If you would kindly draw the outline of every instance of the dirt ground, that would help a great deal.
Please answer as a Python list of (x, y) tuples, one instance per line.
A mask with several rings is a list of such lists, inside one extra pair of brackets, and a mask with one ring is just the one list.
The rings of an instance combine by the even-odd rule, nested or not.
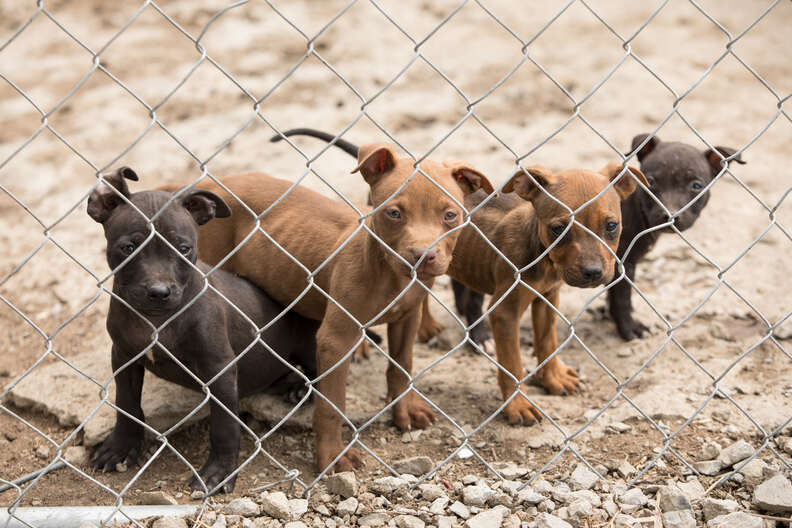
[[(642, 469), (665, 443), (660, 432), (635, 410), (636, 406), (671, 433), (695, 417), (669, 445), (689, 461), (696, 460), (703, 441), (743, 438), (759, 448), (765, 435), (789, 424), (792, 413), (789, 340), (766, 341), (768, 328), (791, 313), (790, 237), (792, 202), (788, 197), (792, 122), (779, 112), (778, 99), (735, 56), (729, 55), (685, 98), (657, 135), (707, 148), (688, 125), (713, 144), (743, 148), (746, 162), (715, 183), (709, 205), (685, 238), (665, 235), (639, 270), (636, 284), (675, 328), (673, 335), (684, 350), (667, 339), (666, 327), (647, 303), (634, 296), (638, 317), (652, 327), (651, 336), (624, 344), (603, 312), (603, 290), (563, 289), (561, 309), (584, 344), (572, 339), (561, 355), (579, 369), (586, 385), (580, 394), (553, 397), (533, 386), (531, 395), (559, 426), (510, 427), (497, 415), (470, 442), (488, 462), (513, 461), (535, 472), (554, 456), (569, 434), (577, 450), (593, 464), (618, 457)], [(108, 275), (101, 229), (85, 213), (85, 200), (99, 170), (129, 164), (142, 178), (133, 191), (168, 182), (190, 182), (201, 176), (201, 159), (216, 177), (254, 169), (294, 181), (305, 173), (305, 159), (288, 145), (267, 143), (274, 130), (255, 114), (251, 98), (206, 60), (179, 86), (201, 55), (183, 33), (150, 5), (110, 46), (104, 46), (138, 10), (138, 2), (44, 1), (48, 14), (85, 44), (81, 47), (42, 12), (15, 40), (0, 50), (0, 161), (0, 349), (0, 386), (24, 383), (32, 366), (79, 358), (89, 349), (110, 351), (104, 324), (108, 301), (104, 295), (94, 302), (97, 279)], [(372, 98), (411, 61), (418, 43), (457, 6), (456, 2), (378, 2), (403, 29), (402, 33), (369, 2), (357, 2), (312, 43), (334, 72), (314, 56), (302, 62), (307, 40), (264, 3), (251, 3), (230, 10), (210, 25), (201, 42), (210, 57), (260, 102), (258, 113), (280, 130), (304, 125), (335, 132), (355, 123), (344, 137), (357, 143), (388, 140), (374, 120), (415, 156), (422, 156), (466, 117), (466, 100), (476, 101), (521, 62), (523, 44), (473, 2), (467, 3), (420, 48), (422, 56), (360, 115), (361, 97)], [(514, 171), (514, 152), (551, 168), (599, 168), (619, 157), (600, 136), (625, 153), (634, 135), (654, 130), (674, 108), (675, 100), (697, 81), (723, 52), (730, 37), (690, 3), (673, 0), (630, 42), (631, 49), (665, 85), (631, 56), (579, 109), (581, 115), (534, 151), (575, 113), (575, 105), (532, 61), (525, 61), (512, 76), (472, 108), (482, 124), (470, 117), (432, 152), (433, 159), (465, 159), (500, 184)], [(527, 48), (530, 56), (579, 101), (624, 57), (622, 43), (583, 4), (574, 3)], [(499, 404), (493, 363), (462, 348), (427, 372), (416, 386), (468, 431), (492, 416)], [(58, 445), (76, 429), (39, 410), (16, 406), (4, 390), (0, 405), (0, 478), (9, 481), (46, 465)], [(732, 51), (782, 97), (792, 92), (788, 42), (792, 4), (783, 1), (732, 46)], [(361, 440), (386, 462), (421, 453), (441, 462), (460, 442), (445, 418), (408, 443), (391, 424), (377, 422), (362, 433)], [(113, 495), (70, 469), (43, 478), (22, 498), (22, 505), (113, 504)], [(129, 485), (128, 500), (134, 504), (137, 492), (162, 487), (186, 502), (185, 467), (173, 453), (163, 453), (130, 485), (135, 468), (120, 474), (87, 473), (116, 492)], [(299, 469), (304, 482), (313, 480), (311, 431), (289, 424), (262, 445), (285, 466)], [(547, 1), (516, 9), (514, 2), (499, 0), (484, 5), (526, 43), (564, 6)], [(317, 174), (356, 204), (365, 204), (367, 189), (347, 155), (331, 149), (311, 164)], [(302, 0), (275, 4), (305, 35), (314, 36), (347, 2)], [(632, 35), (657, 7), (645, 2), (595, 1), (589, 5), (622, 36)], [(711, 0), (698, 3), (734, 37), (763, 13), (768, 2)], [(351, 369), (356, 403), (385, 406), (384, 359), (376, 357)], [(224, 2), (165, 1), (156, 3), (185, 31), (196, 37)], [(456, 345), (463, 334), (447, 311), (435, 304), (433, 313), (450, 328), (432, 346), (416, 345), (416, 372)], [(169, 441), (197, 466), (207, 456), (208, 426), (203, 422), (180, 428)], [(258, 456), (239, 475), (237, 495), (284, 476), (265, 456)], [(0, 3), (0, 47), (35, 11), (35, 3)], [(485, 469), (476, 459), (455, 459), (440, 471), (449, 477)], [(673, 457), (665, 469), (653, 469), (642, 478), (658, 480), (685, 470)], [(92, 73), (92, 53), (101, 50), (100, 61), (137, 99), (99, 70)], [(621, 390), (623, 394), (592, 424), (579, 433), (586, 412), (605, 408)], [(336, 194), (312, 173), (304, 183), (330, 197)], [(301, 138), (295, 143), (312, 158), (324, 145)], [(523, 352), (529, 369), (534, 366), (526, 317)], [(451, 306), (450, 285), (445, 277), (436, 288), (440, 298)], [(711, 398), (714, 379), (733, 399)], [(567, 452), (549, 470), (563, 472), (572, 455)], [(370, 456), (363, 477), (384, 471)], [(0, 493), (2, 506), (16, 501), (16, 491)], [(110, 366), (77, 364), (89, 373), (106, 371)], [(619, 434), (607, 426), (612, 422), (627, 423), (630, 430)], [(43, 118), (31, 101), (46, 113), (49, 128), (38, 133)], [(268, 430), (265, 422), (249, 422), (259, 435)], [(792, 336), (792, 317), (777, 332)], [(80, 374), (60, 378), (64, 391)], [(254, 448), (247, 437), (240, 461)], [(559, 322), (560, 337), (570, 335), (567, 326)], [(455, 90), (427, 61), (457, 85)], [(142, 102), (155, 109), (156, 124)]]

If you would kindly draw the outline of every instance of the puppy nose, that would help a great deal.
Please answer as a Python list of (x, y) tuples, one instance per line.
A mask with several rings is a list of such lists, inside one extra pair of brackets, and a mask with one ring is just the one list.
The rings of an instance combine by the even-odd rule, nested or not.
[(426, 265), (431, 264), (435, 261), (437, 254), (436, 249), (420, 248), (411, 248), (410, 251), (413, 257), (412, 262), (414, 264), (425, 254), (424, 258), (422, 263)]
[(165, 300), (169, 297), (170, 293), (170, 289), (167, 285), (159, 283), (161, 284), (155, 284), (149, 287), (147, 292), (149, 299), (156, 301), (161, 301)]
[(581, 272), (584, 278), (589, 281), (599, 280), (602, 276), (602, 267), (598, 265), (591, 265), (582, 267)]

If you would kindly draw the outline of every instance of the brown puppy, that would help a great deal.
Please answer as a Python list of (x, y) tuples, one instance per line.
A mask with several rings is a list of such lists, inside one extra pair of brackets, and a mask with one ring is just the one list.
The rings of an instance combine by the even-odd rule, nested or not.
[[(362, 463), (361, 453), (354, 449), (344, 450), (342, 439), (342, 416), (333, 406), (344, 412), (349, 356), (365, 337), (360, 326), (387, 323), (388, 352), (399, 367), (390, 363), (387, 371), (388, 399), (394, 401), (393, 418), (399, 429), (424, 428), (436, 420), (429, 406), (409, 388), (409, 380), (402, 371), (411, 372), (413, 343), (420, 320), (422, 302), (435, 277), (447, 272), (463, 217), (462, 203), (464, 196), (480, 189), (488, 194), (494, 189), (484, 175), (464, 164), (421, 161), (420, 168), (443, 189), (419, 173), (414, 175), (414, 162), (408, 158), (398, 158), (390, 145), (373, 144), (360, 147), (357, 168), (369, 186), (374, 209), (362, 221), (350, 207), (297, 185), (275, 205), (293, 184), (258, 173), (225, 178), (222, 182), (261, 218), (256, 219), (234, 198), (213, 182), (203, 182), (198, 186), (220, 195), (230, 207), (234, 216), (207, 224), (199, 230), (201, 259), (215, 265), (241, 244), (224, 267), (254, 282), (280, 303), (289, 304), (299, 297), (293, 309), (304, 316), (322, 321), (317, 334), (317, 371), (320, 377), (314, 415), (317, 463), (320, 470), (334, 464), (335, 471), (348, 471)], [(299, 266), (283, 250), (300, 262)]]
[[(621, 230), (620, 202), (636, 189), (636, 179), (646, 184), (643, 174), (636, 168), (625, 169), (612, 162), (598, 173), (585, 170), (570, 170), (555, 174), (543, 167), (535, 166), (515, 174), (502, 189), (505, 194), (492, 198), (472, 216), (473, 222), (509, 261), (504, 260), (474, 229), (468, 227), (462, 233), (455, 249), (448, 275), (477, 292), (492, 294), (490, 320), (496, 347), (498, 361), (508, 372), (499, 371), (498, 382), (504, 399), (509, 401), (504, 410), (510, 423), (531, 423), (542, 415), (521, 395), (513, 397), (524, 375), (519, 344), (519, 322), (525, 310), (531, 304), (534, 335), (533, 343), (538, 363), (542, 364), (557, 349), (556, 314), (548, 302), (558, 308), (559, 292), (563, 283), (578, 287), (592, 287), (610, 282), (614, 269), (614, 254), (617, 249)], [(578, 373), (554, 356), (539, 371), (540, 382), (550, 393), (557, 394), (575, 390), (579, 385)], [(604, 193), (576, 214), (571, 228), (568, 210), (558, 200), (574, 211), (601, 193)], [(467, 198), (465, 205), (469, 210), (482, 202), (486, 196), (477, 194)], [(531, 265), (521, 273), (522, 284), (515, 286), (515, 270)]]

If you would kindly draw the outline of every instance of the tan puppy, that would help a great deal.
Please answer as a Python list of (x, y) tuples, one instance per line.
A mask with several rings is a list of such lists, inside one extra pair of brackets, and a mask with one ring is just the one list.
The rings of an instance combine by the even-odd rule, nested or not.
[[(342, 417), (329, 402), (344, 413), (349, 357), (365, 336), (359, 325), (387, 323), (388, 350), (391, 357), (409, 374), (412, 366), (412, 349), (420, 319), (422, 302), (435, 277), (447, 271), (460, 230), (453, 230), (462, 223), (464, 196), (480, 189), (489, 194), (494, 189), (484, 175), (462, 163), (436, 163), (425, 159), (420, 166), (444, 191), (419, 172), (402, 188), (415, 170), (411, 158), (398, 158), (390, 145), (373, 144), (360, 147), (357, 169), (369, 185), (374, 210), (365, 219), (365, 224), (389, 249), (363, 228), (357, 214), (347, 205), (322, 196), (299, 185), (275, 205), (292, 183), (258, 173), (225, 178), (221, 182), (260, 216), (260, 228), (301, 264), (297, 264), (257, 229), (257, 220), (235, 199), (213, 182), (203, 182), (198, 186), (218, 194), (232, 208), (232, 217), (205, 224), (199, 231), (200, 259), (213, 264), (226, 257), (237, 245), (243, 244), (223, 267), (254, 282), (284, 306), (303, 295), (293, 309), (302, 315), (322, 322), (317, 334), (317, 370), (320, 377), (314, 415), (317, 463), (320, 471), (333, 463), (336, 471), (350, 470), (362, 463), (361, 453), (349, 448), (342, 456)], [(394, 423), (401, 429), (424, 428), (436, 420), (429, 406), (408, 388), (409, 379), (393, 364), (387, 370), (388, 399), (393, 401)], [(310, 283), (307, 273), (319, 270)], [(327, 260), (342, 245), (339, 252)]]

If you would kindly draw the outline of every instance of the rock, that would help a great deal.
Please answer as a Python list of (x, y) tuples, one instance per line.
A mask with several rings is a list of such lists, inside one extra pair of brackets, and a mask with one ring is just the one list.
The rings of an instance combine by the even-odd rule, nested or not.
[(469, 508), (459, 501), (455, 501), (449, 508), (449, 511), (464, 520), (470, 518), (471, 514)]
[(705, 489), (697, 479), (693, 478), (686, 482), (679, 482), (675, 484), (688, 498), (691, 502), (699, 500), (705, 496)]
[(553, 487), (551, 483), (546, 480), (542, 479), (536, 479), (532, 484), (533, 489), (539, 493), (545, 494), (549, 494), (553, 492)]
[(779, 437), (777, 440), (777, 444), (780, 449), (787, 454), (792, 455), (792, 437)]
[(446, 495), (444, 486), (435, 484), (426, 483), (418, 485), (418, 488), (423, 498), (428, 501), (433, 501), (441, 497), (445, 497)]
[(306, 499), (289, 499), (290, 515), (291, 520), (299, 520), (303, 515), (307, 513), (308, 509), (309, 501)]
[(503, 507), (502, 507), (499, 507), (484, 511), (472, 517), (465, 522), (465, 526), (468, 528), (496, 528), (501, 526), (505, 515), (509, 510)]
[(722, 465), (722, 467), (729, 467), (736, 463), (748, 458), (754, 454), (755, 450), (752, 446), (743, 440), (739, 440), (733, 444), (723, 449), (720, 453), (717, 459)]
[(547, 499), (537, 504), (537, 510), (540, 512), (551, 512), (555, 510), (555, 504), (551, 499)]
[(705, 521), (708, 521), (717, 517), (737, 511), (740, 507), (736, 501), (732, 500), (722, 500), (710, 498), (703, 498), (700, 503)]
[(620, 513), (613, 518), (613, 526), (621, 528), (631, 528), (637, 525), (635, 520), (632, 516)]
[(248, 498), (238, 498), (233, 500), (223, 508), (222, 512), (227, 515), (238, 515), (244, 517), (253, 517), (259, 515), (260, 510), (258, 505), (252, 500)]
[(441, 516), (436, 519), (437, 523), (437, 528), (453, 528), (453, 522), (454, 518), (453, 517), (445, 516)]
[(339, 516), (349, 515), (353, 515), (356, 511), (358, 506), (358, 500), (354, 497), (350, 497), (338, 503), (336, 507), (336, 511)]
[(385, 526), (390, 520), (390, 515), (381, 512), (379, 513), (374, 513), (366, 515), (358, 519), (358, 526), (363, 527), (373, 527)]
[(661, 512), (669, 512), (683, 510), (689, 510), (692, 508), (689, 499), (681, 490), (674, 486), (662, 486), (657, 492), (656, 496)]
[(63, 453), (63, 458), (73, 465), (79, 467), (88, 465), (90, 462), (90, 458), (88, 450), (82, 446), (68, 446)]
[(717, 517), (707, 522), (707, 528), (765, 528), (764, 520), (756, 516), (743, 512), (736, 512)]
[(347, 472), (336, 473), (328, 477), (326, 484), (328, 492), (332, 494), (336, 494), (346, 498), (357, 495), (358, 491), (358, 484), (354, 472), (346, 471)]
[(739, 470), (749, 485), (755, 486), (763, 480), (764, 476), (764, 472), (767, 465), (764, 461), (758, 458), (755, 458), (746, 464)]
[(151, 526), (153, 528), (187, 528), (187, 524), (185, 520), (180, 517), (167, 516), (156, 519)]
[(584, 499), (580, 498), (573, 501), (568, 505), (568, 510), (570, 517), (576, 519), (592, 515), (593, 509), (592, 504), (588, 501)]
[(384, 495), (388, 495), (399, 489), (406, 489), (408, 486), (408, 482), (404, 479), (400, 477), (388, 476), (374, 480), (369, 486), (369, 490), (375, 493)]
[(529, 471), (529, 469), (525, 467), (518, 466), (513, 463), (508, 463), (500, 467), (495, 467), (498, 471), (503, 477), (505, 479), (509, 480), (520, 479), (526, 475)]
[(716, 459), (715, 460), (711, 460), (695, 462), (692, 465), (695, 470), (704, 475), (711, 476), (717, 475), (723, 467), (722, 462)]
[(596, 507), (600, 506), (602, 502), (598, 494), (593, 491), (589, 490), (578, 490), (570, 493), (569, 498), (570, 503), (574, 501), (579, 499), (583, 499), (589, 502), (592, 506)]
[(636, 473), (635, 467), (626, 460), (623, 460), (617, 468), (617, 472), (621, 477), (626, 479)]
[(462, 491), (463, 503), (468, 506), (476, 506), (481, 507), (485, 506), (487, 501), (493, 496), (494, 492), (488, 486), (482, 485), (466, 486)]
[(555, 501), (562, 504), (567, 502), (570, 495), (570, 489), (568, 485), (560, 481), (556, 486), (552, 488), (552, 496)]
[(394, 518), (395, 523), (398, 528), (424, 528), (425, 522), (419, 518), (412, 515), (400, 515)]
[(264, 513), (274, 518), (282, 520), (288, 520), (291, 516), (291, 510), (288, 499), (284, 493), (279, 491), (268, 493), (263, 493), (260, 497), (261, 508)]
[(582, 489), (590, 489), (599, 478), (597, 475), (581, 463), (577, 467), (570, 476), (569, 481), (570, 488), (577, 490)]
[(662, 514), (663, 524), (664, 528), (696, 528), (696, 522), (692, 511), (688, 509), (683, 510), (666, 512)]
[(754, 505), (758, 508), (762, 510), (774, 513), (782, 513), (792, 511), (792, 485), (788, 479), (781, 474), (777, 474), (756, 487), (754, 491)]
[(602, 501), (602, 508), (605, 510), (609, 517), (615, 517), (618, 511), (618, 508), (614, 501), (610, 499), (605, 499), (607, 500)]
[(639, 488), (634, 487), (628, 490), (619, 498), (619, 502), (626, 505), (640, 506), (644, 506), (648, 503), (648, 499)]
[(401, 474), (408, 474), (416, 476), (420, 476), (426, 474), (434, 468), (434, 462), (427, 456), (418, 456), (416, 457), (407, 458), (396, 461), (392, 465), (394, 470)]
[(152, 491), (150, 492), (144, 492), (138, 495), (138, 504), (143, 505), (174, 505), (178, 504), (175, 498), (163, 491)]
[(712, 441), (707, 441), (702, 445), (701, 452), (701, 458), (704, 460), (709, 460), (716, 459), (719, 455), (722, 447), (719, 443)]
[(202, 500), (204, 497), (204, 492), (200, 490), (195, 490), (191, 492), (190, 497), (193, 500)]
[(618, 433), (622, 433), (630, 431), (632, 428), (631, 426), (622, 422), (614, 422), (610, 424), (609, 423), (608, 428)]
[(518, 492), (516, 498), (518, 504), (524, 504), (535, 505), (545, 500), (545, 497), (535, 491), (530, 487), (526, 487)]
[(300, 521), (292, 521), (285, 524), (284, 528), (308, 528), (306, 524)]
[(536, 524), (537, 528), (572, 528), (572, 525), (556, 516), (546, 513), (539, 513), (536, 518)]

